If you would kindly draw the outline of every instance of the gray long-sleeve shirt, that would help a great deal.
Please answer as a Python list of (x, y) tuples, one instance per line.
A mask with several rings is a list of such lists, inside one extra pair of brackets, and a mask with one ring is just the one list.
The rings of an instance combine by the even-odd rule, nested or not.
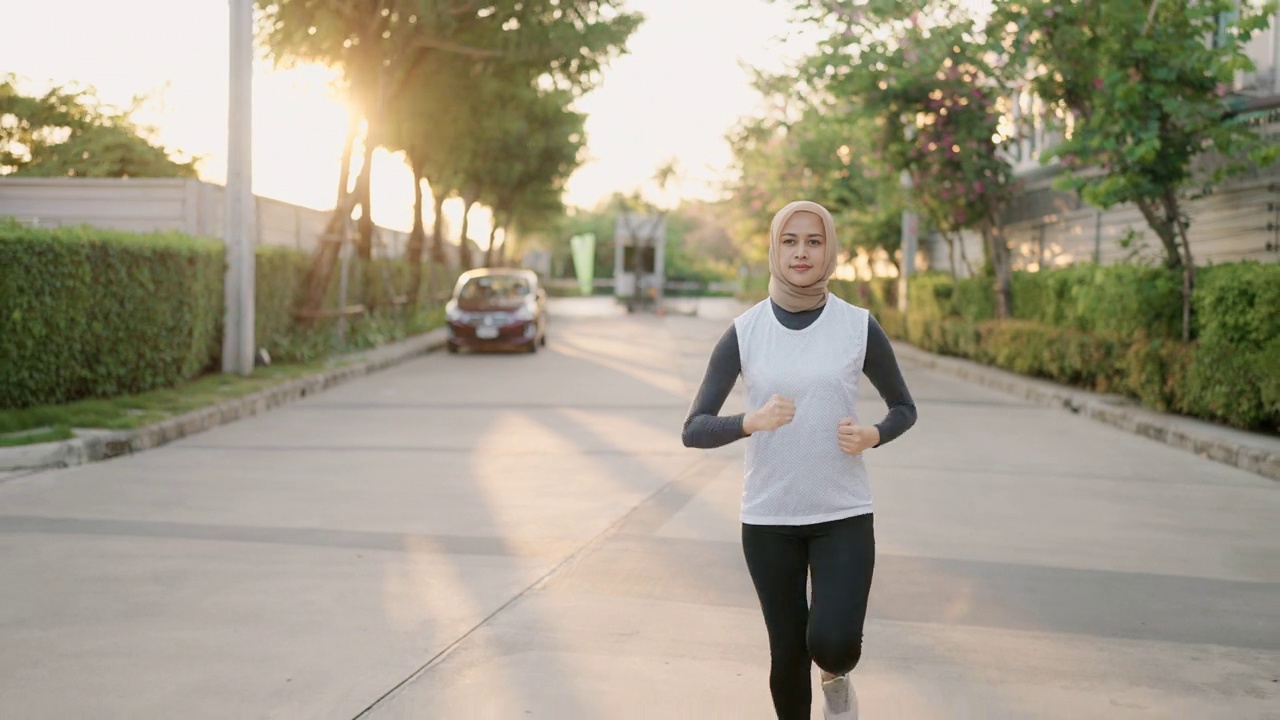
[[(712, 448), (722, 446), (747, 436), (743, 428), (744, 414), (718, 416), (741, 372), (741, 361), (735, 326), (731, 324), (712, 352), (706, 373), (685, 422), (682, 437), (685, 447)], [(873, 316), (869, 320), (867, 343), (863, 371), (888, 405), (888, 414), (876, 426), (880, 434), (879, 447), (898, 437), (916, 422), (917, 412), (898, 365), (889, 339)], [(795, 330), (806, 328), (822, 314), (822, 308), (792, 313), (769, 301), (774, 315), (785, 327)]]

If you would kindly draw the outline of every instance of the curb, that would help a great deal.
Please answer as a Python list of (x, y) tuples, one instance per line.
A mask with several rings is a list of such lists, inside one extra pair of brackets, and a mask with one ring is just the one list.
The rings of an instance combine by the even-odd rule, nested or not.
[(1187, 417), (1158, 412), (1141, 406), (1132, 399), (1116, 395), (1103, 395), (1021, 375), (968, 360), (934, 354), (900, 341), (893, 341), (898, 356), (932, 370), (939, 371), (1043, 405), (1059, 407), (1189, 452), (1274, 480), (1280, 480), (1280, 439), (1239, 430)]
[(112, 458), (149, 449), (225, 424), (256, 415), (441, 348), (446, 342), (447, 330), (438, 328), (413, 338), (347, 356), (353, 362), (338, 368), (291, 380), (261, 391), (167, 419), (157, 423), (132, 430), (76, 430), (77, 437), (68, 440), (0, 449), (0, 471), (31, 470), (68, 467)]

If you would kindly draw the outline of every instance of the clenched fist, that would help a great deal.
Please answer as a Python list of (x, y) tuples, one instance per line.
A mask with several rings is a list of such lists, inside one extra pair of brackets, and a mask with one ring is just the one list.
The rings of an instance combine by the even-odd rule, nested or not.
[(773, 430), (790, 423), (794, 419), (795, 413), (795, 403), (791, 399), (774, 394), (766, 404), (756, 411), (748, 414), (744, 417), (743, 428), (748, 435), (758, 431), (764, 431)]
[(880, 437), (878, 428), (871, 426), (862, 426), (855, 424), (852, 418), (844, 418), (837, 426), (837, 439), (840, 449), (845, 453), (851, 455), (857, 455), (879, 443)]

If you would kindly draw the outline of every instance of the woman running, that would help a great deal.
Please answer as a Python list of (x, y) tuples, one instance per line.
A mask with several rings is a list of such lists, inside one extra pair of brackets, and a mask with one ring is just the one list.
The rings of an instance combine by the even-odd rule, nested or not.
[[(872, 500), (862, 453), (895, 439), (913, 425), (918, 415), (886, 335), (868, 311), (831, 295), (827, 288), (838, 250), (833, 219), (825, 207), (799, 200), (781, 208), (771, 223), (769, 297), (737, 317), (713, 350), (707, 371), (684, 426), (683, 441), (687, 447), (714, 448), (749, 436), (741, 512), (743, 552), (764, 615), (771, 655), (770, 688), (778, 720), (808, 720), (811, 702), (811, 662), (820, 668), (826, 719), (856, 720), (858, 702), (848, 675), (861, 658), (862, 635), (875, 558)], [(877, 425), (863, 425), (857, 411), (858, 382), (864, 372), (889, 406), (887, 416)], [(743, 377), (748, 413), (718, 416), (739, 375)]]

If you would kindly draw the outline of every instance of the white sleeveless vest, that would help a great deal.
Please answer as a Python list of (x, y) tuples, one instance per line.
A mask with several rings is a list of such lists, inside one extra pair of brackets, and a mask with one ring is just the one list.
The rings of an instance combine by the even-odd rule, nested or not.
[(856, 400), (866, 349), (870, 313), (829, 294), (822, 313), (809, 327), (799, 330), (788, 329), (777, 320), (768, 298), (734, 319), (749, 413), (765, 405), (774, 393), (795, 400), (796, 412), (792, 422), (775, 430), (757, 432), (748, 438), (741, 517), (742, 523), (760, 525), (806, 525), (866, 514), (872, 512), (869, 480), (862, 457), (844, 454), (836, 443), (839, 420), (850, 416), (858, 423)]

